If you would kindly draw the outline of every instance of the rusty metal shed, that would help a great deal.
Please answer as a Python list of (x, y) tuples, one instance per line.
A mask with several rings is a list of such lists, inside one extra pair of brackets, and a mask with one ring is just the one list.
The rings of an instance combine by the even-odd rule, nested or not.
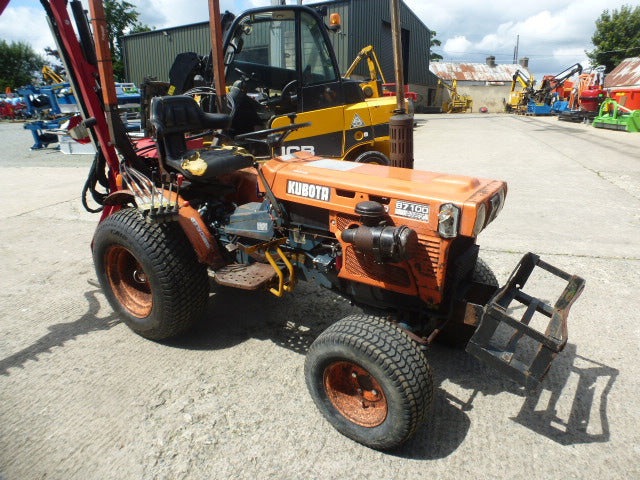
[[(485, 63), (470, 63), (432, 62), (429, 66), (430, 72), (445, 83), (451, 85), (453, 81), (457, 81), (458, 94), (472, 97), (473, 108), (486, 107), (489, 111), (494, 112), (504, 111), (504, 106), (508, 99), (514, 75), (519, 70), (531, 77), (531, 73), (528, 68), (528, 58), (522, 58), (519, 64), (496, 64), (494, 56), (488, 56)], [(451, 100), (451, 92), (443, 87), (438, 89), (434, 101), (435, 105), (444, 105)]]
[(640, 57), (632, 57), (624, 60), (613, 70), (605, 77), (605, 88), (612, 88), (627, 87), (640, 88)]
[(518, 64), (495, 64), (491, 65), (487, 63), (460, 63), (438, 62), (433, 62), (428, 66), (431, 72), (444, 81), (450, 82), (455, 79), (459, 82), (507, 82), (510, 84), (514, 75), (517, 70), (524, 70), (529, 73), (528, 69)]

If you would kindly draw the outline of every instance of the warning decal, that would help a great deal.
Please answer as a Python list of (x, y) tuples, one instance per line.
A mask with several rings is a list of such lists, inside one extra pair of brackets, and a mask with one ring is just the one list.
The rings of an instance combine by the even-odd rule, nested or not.
[(351, 128), (358, 128), (363, 127), (366, 125), (365, 124), (359, 115), (356, 113), (351, 124)]

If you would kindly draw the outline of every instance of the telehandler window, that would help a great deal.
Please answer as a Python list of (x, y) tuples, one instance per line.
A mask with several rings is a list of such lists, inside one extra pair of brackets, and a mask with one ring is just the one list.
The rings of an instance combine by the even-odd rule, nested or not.
[(332, 60), (320, 26), (314, 18), (308, 14), (303, 12), (301, 16), (302, 81), (303, 85), (309, 85), (334, 81), (338, 79), (338, 75), (334, 68)]

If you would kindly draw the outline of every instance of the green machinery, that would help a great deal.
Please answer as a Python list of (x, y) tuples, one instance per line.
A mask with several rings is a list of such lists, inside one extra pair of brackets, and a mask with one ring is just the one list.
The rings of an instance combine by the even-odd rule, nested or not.
[(600, 107), (598, 116), (594, 118), (593, 127), (632, 132), (640, 132), (640, 110), (631, 110), (621, 105), (613, 99), (606, 99)]

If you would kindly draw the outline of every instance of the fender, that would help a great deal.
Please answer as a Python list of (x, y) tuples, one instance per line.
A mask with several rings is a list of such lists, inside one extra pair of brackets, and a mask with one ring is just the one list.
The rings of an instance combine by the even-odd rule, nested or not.
[[(189, 202), (174, 193), (167, 190), (162, 190), (165, 199), (170, 198), (172, 202), (176, 201), (180, 207), (178, 211), (177, 221), (193, 247), (199, 261), (208, 265), (214, 270), (228, 264), (221, 252), (217, 240), (210, 232), (198, 211), (190, 206)], [(105, 211), (102, 216), (105, 218), (119, 210), (125, 205), (134, 202), (135, 197), (130, 190), (122, 189), (111, 193), (105, 200)]]
[(192, 207), (179, 196), (177, 202), (181, 205), (178, 211), (178, 222), (192, 245), (200, 262), (205, 263), (215, 270), (227, 264), (227, 263), (220, 251), (219, 245), (216, 238), (210, 232), (198, 211)]

